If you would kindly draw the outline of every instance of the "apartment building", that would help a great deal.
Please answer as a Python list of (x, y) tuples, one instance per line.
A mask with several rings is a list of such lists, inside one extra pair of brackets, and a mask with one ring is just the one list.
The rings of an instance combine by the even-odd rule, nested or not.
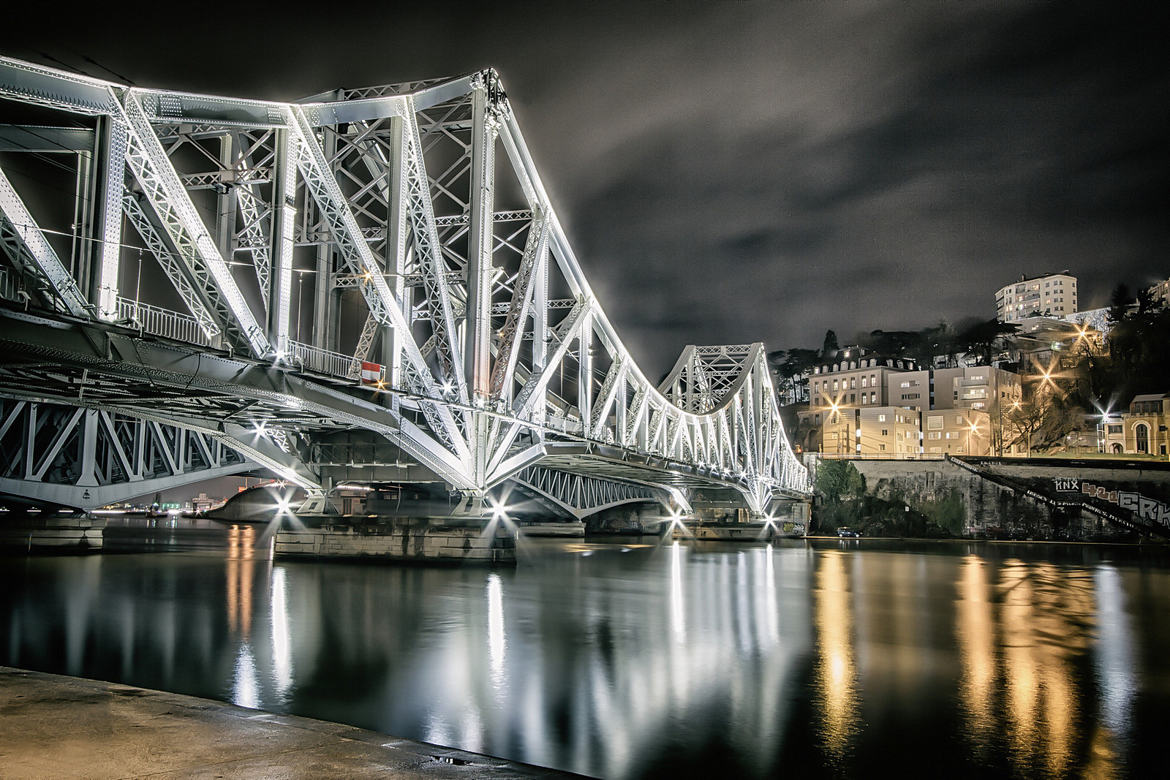
[(961, 409), (953, 408), (922, 412), (923, 453), (927, 455), (991, 455), (993, 432), (990, 417), (986, 411), (968, 408)]
[(892, 406), (859, 408), (842, 408), (825, 412), (825, 422), (821, 429), (820, 451), (827, 456), (897, 457), (918, 456), (922, 451), (920, 413), (915, 410)]
[(1031, 277), (1021, 275), (1019, 279), (999, 289), (995, 296), (997, 319), (1002, 322), (1017, 322), (1028, 317), (1041, 316), (1061, 317), (1078, 311), (1077, 280), (1067, 269), (1061, 272)]
[(909, 408), (921, 411), (931, 408), (932, 402), (932, 372), (928, 370), (917, 370), (892, 374), (887, 377), (887, 394), (890, 405)]
[(809, 398), (810, 408), (830, 408), (835, 406), (866, 407), (886, 406), (889, 402), (887, 390), (889, 375), (917, 369), (913, 360), (902, 358), (881, 358), (857, 348), (850, 348), (839, 353), (839, 359), (832, 363), (816, 367), (809, 379)]
[(1020, 375), (997, 367), (987, 366), (975, 366), (960, 368), (936, 370), (933, 374), (932, 409), (966, 408), (985, 411), (995, 418), (1022, 399), (1022, 381)]

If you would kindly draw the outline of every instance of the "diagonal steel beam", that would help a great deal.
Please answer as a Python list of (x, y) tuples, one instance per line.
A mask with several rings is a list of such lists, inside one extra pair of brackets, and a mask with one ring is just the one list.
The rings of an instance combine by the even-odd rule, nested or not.
[(205, 297), (213, 301), (221, 324), (236, 348), (244, 348), (256, 357), (266, 357), (270, 351), (270, 345), (233, 278), (231, 272), (178, 176), (150, 123), (135, 91), (131, 89), (124, 95), (122, 115), (128, 126), (127, 162), (173, 244), (188, 260)]
[(159, 233), (135, 197), (129, 193), (123, 193), (122, 206), (125, 214), (163, 270), (168, 279), (207, 338), (213, 338), (221, 332), (219, 326), (199, 292), (191, 282), (184, 264), (189, 258), (173, 250)]
[(63, 308), (74, 316), (89, 317), (92, 308), (73, 278), (57, 256), (4, 172), (0, 168), (0, 217), (4, 222), (4, 232), (18, 239), (39, 273), (49, 284)]

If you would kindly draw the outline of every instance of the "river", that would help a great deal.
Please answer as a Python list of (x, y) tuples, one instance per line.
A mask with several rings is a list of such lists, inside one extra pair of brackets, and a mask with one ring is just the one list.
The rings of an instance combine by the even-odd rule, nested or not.
[(1170, 706), (1170, 555), (1137, 548), (973, 543), (884, 543), (876, 540), (729, 544), (630, 539), (523, 542), (516, 570), (443, 569), (379, 565), (271, 561), (255, 529), (234, 527), (227, 548), (197, 552), (0, 559), (0, 658), (3, 664), (138, 685), (352, 724), (390, 734), (603, 777), (682, 776), (870, 776), (883, 770), (919, 776), (1165, 776), (1161, 743)]

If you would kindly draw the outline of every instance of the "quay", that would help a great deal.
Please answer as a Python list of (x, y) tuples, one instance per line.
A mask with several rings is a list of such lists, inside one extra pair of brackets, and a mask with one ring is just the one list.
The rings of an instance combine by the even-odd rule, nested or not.
[(394, 778), (557, 778), (578, 776), (454, 749), (392, 737), (359, 728), (309, 718), (258, 711), (211, 700), (117, 684), (0, 666), (0, 774), (7, 778), (60, 777), (266, 777), (299, 778), (376, 776)]

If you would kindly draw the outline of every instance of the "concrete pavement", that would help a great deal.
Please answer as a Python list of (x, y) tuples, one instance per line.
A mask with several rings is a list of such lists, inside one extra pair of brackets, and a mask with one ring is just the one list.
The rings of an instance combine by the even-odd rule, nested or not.
[(567, 774), (495, 758), (392, 737), (344, 725), (295, 716), (267, 713), (209, 700), (117, 684), (41, 673), (0, 666), (0, 778), (88, 777), (93, 778), (157, 777), (258, 778), (384, 777), (397, 778), (508, 778), (573, 777)]

